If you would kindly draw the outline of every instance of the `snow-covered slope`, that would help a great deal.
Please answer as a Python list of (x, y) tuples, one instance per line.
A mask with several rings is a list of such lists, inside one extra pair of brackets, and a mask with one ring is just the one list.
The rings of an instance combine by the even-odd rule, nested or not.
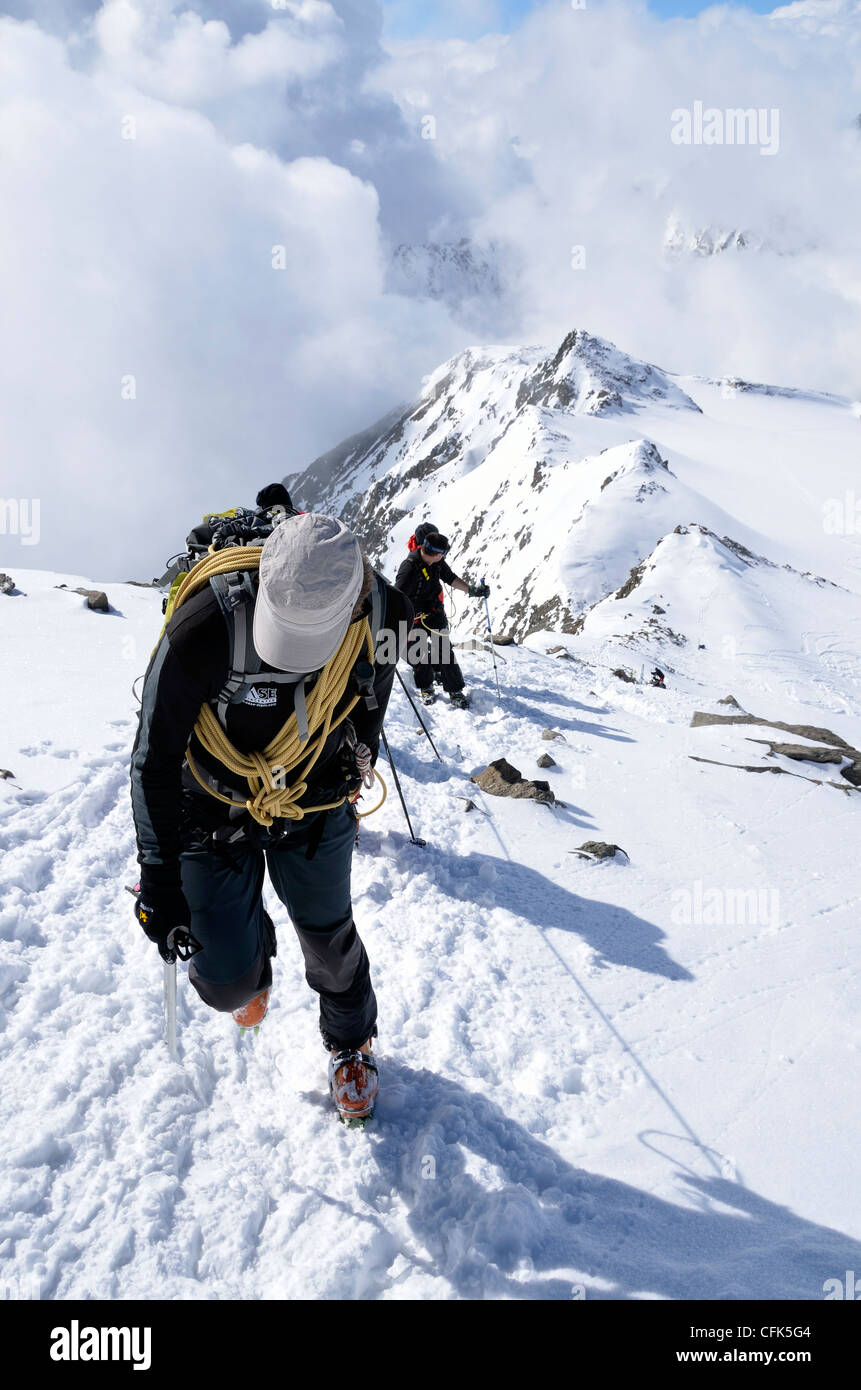
[[(567, 644), (592, 662), (547, 657), (543, 637), (498, 653), (503, 699), (498, 705), (487, 655), (463, 652), (473, 711), (426, 710), (444, 759), (438, 764), (398, 689), (390, 707), (388, 734), (423, 850), (410, 845), (395, 795), (364, 824), (354, 872), (355, 917), (369, 949), (380, 1006), (381, 1099), (377, 1121), (364, 1134), (341, 1130), (331, 1112), (313, 1001), (284, 909), (266, 892), (280, 936), (272, 1009), (257, 1041), (241, 1043), (231, 1019), (209, 1012), (180, 978), (180, 1062), (170, 1063), (162, 1040), (161, 963), (134, 923), (124, 886), (136, 869), (126, 778), (135, 718), (130, 679), (143, 667), (162, 620), (156, 592), (109, 585), (113, 614), (94, 614), (52, 585), (72, 578), (14, 570), (22, 595), (0, 598), (3, 651), (0, 765), (16, 775), (0, 784), (0, 1282), (38, 1281), (42, 1297), (273, 1298), (822, 1298), (824, 1281), (861, 1267), (856, 1099), (860, 1089), (857, 841), (860, 792), (832, 787), (840, 769), (776, 760), (798, 776), (759, 776), (717, 763), (770, 765), (762, 726), (689, 727), (695, 710), (727, 713), (717, 700), (730, 692), (754, 716), (826, 725), (857, 749), (861, 733), (853, 685), (859, 636), (822, 605), (846, 598), (799, 574), (749, 562), (707, 532), (692, 530), (660, 541), (627, 600), (604, 599)], [(700, 623), (707, 651), (680, 661), (667, 691), (620, 683), (598, 658), (606, 611), (668, 597), (667, 624)], [(550, 782), (561, 806), (490, 798), (467, 779), (498, 756)], [(623, 515), (662, 501), (642, 485), (677, 486), (655, 457), (620, 445), (612, 462), (620, 497)], [(774, 624), (749, 663), (712, 650), (723, 625), (742, 647), (767, 600)], [(832, 666), (798, 664), (790, 687), (784, 630), (791, 620), (806, 624), (810, 652), (834, 656)], [(570, 852), (592, 839), (618, 843), (628, 855), (596, 864)], [(557, 765), (539, 773), (536, 757), (549, 749)]]

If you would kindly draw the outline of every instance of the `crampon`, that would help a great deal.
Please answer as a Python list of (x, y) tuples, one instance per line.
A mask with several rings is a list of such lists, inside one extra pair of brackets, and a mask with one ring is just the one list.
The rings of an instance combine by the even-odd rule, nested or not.
[(329, 1086), (340, 1120), (350, 1128), (363, 1127), (373, 1116), (378, 1090), (378, 1068), (371, 1054), (370, 1040), (362, 1049), (345, 1049), (331, 1052), (329, 1062)]

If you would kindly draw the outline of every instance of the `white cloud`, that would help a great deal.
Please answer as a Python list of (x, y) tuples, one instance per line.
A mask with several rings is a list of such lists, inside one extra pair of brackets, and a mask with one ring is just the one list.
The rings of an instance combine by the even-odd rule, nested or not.
[[(854, 0), (830, 0), (829, 6), (795, 5), (768, 17), (721, 6), (691, 21), (662, 22), (635, 4), (593, 4), (580, 11), (561, 1), (535, 13), (514, 36), (465, 41), (391, 43), (391, 60), (374, 78), (380, 89), (395, 92), (409, 122), (428, 110), (436, 118), (435, 152), (442, 164), (474, 189), (483, 210), (472, 225), (479, 238), (509, 245), (518, 268), (514, 285), (525, 337), (551, 341), (576, 324), (615, 339), (629, 350), (679, 369), (739, 373), (853, 392), (861, 391), (858, 354), (861, 202), (861, 134), (854, 121), (861, 108), (861, 6)], [(672, 112), (698, 101), (717, 108), (778, 108), (780, 147), (766, 158), (754, 147), (678, 146), (671, 141)], [(749, 230), (768, 246), (762, 253), (733, 251), (707, 260), (667, 259), (662, 245), (671, 218), (692, 232), (707, 228)], [(585, 247), (586, 268), (571, 269), (571, 247)]]
[[(0, 22), (0, 155), (5, 166), (0, 248), (5, 333), (0, 355), (8, 402), (1, 415), (4, 496), (42, 498), (41, 564), (86, 567), (107, 577), (154, 572), (201, 509), (248, 498), (262, 481), (299, 467), (412, 392), (420, 376), (469, 340), (456, 315), (468, 309), (386, 293), (385, 267), (394, 243), (469, 235), (500, 246), (510, 292), (482, 314), (491, 336), (549, 342), (580, 325), (670, 369), (736, 374), (858, 393), (861, 190), (861, 6), (857, 0), (794, 5), (769, 17), (721, 7), (690, 21), (660, 22), (636, 5), (550, 3), (511, 37), (396, 44), (381, 67), (381, 7), (366, 0), (291, 0), (282, 12), (261, 1), (195, 0), (191, 11), (162, 0), (111, 0), (93, 17), (85, 0), (45, 0), (37, 14), (55, 38), (32, 23)], [(781, 148), (772, 158), (748, 147), (676, 146), (670, 138), (673, 111), (699, 100), (719, 108), (779, 108)], [(765, 248), (701, 257), (665, 254), (663, 240), (670, 224), (692, 234), (707, 226), (752, 231)], [(583, 245), (586, 268), (572, 269), (572, 247)], [(121, 382), (134, 376), (135, 400), (122, 399)], [(9, 536), (4, 538), (2, 565), (14, 570)], [(434, 116), (434, 139), (421, 138), (426, 116)]]
[[(300, 466), (409, 392), (420, 374), (459, 344), (456, 331), (443, 311), (382, 293), (384, 256), (376, 188), (322, 156), (286, 160), (248, 144), (231, 144), (197, 111), (148, 96), (100, 63), (94, 73), (71, 68), (64, 45), (31, 26), (3, 21), (0, 125), (5, 193), (0, 220), (4, 318), (0, 371), (8, 392), (0, 421), (4, 497), (40, 497), (42, 540), (27, 563), (84, 570), (109, 578), (155, 573), (202, 510), (250, 499), (262, 483)], [(14, 570), (14, 538), (5, 537), (3, 563)]]

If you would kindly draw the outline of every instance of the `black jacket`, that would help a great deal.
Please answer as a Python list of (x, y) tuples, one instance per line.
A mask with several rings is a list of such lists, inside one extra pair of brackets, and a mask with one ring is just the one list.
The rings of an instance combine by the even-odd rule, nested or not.
[(444, 595), (441, 587), (443, 582), (450, 584), (458, 577), (451, 569), (444, 558), (434, 565), (426, 565), (419, 550), (408, 555), (399, 568), (395, 584), (397, 589), (411, 601), (417, 615), (443, 611)]
[[(139, 860), (150, 885), (180, 887), (179, 858), (188, 826), (209, 830), (230, 820), (230, 807), (204, 791), (184, 768), (185, 754), (201, 705), (215, 697), (228, 677), (228, 625), (209, 586), (184, 603), (171, 619), (151, 659), (144, 682), (138, 731), (131, 762), (131, 791)], [(229, 706), (226, 731), (232, 743), (244, 753), (262, 749), (273, 739), (293, 711), (293, 690), (287, 685), (266, 685), (266, 666), (254, 682), (255, 699)], [(312, 771), (309, 787), (299, 804), (314, 805), (344, 793), (344, 776), (341, 766), (342, 725), (332, 732)], [(378, 709), (371, 711), (361, 698), (350, 714), (358, 741), (368, 744), (375, 762), (380, 733), (393, 682), (395, 666), (376, 664), (374, 686)], [(412, 624), (412, 604), (387, 583), (384, 627), (399, 631), (399, 623)], [(193, 739), (194, 760), (247, 794), (247, 782), (233, 778), (221, 764), (212, 761)]]

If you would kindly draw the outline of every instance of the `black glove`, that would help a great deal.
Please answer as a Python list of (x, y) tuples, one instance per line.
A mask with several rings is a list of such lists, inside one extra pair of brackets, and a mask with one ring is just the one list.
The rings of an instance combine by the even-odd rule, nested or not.
[[(135, 902), (135, 915), (147, 938), (156, 944), (163, 960), (171, 964), (181, 952), (176, 949), (184, 937), (191, 941), (190, 928), (191, 915), (183, 892), (180, 888), (152, 887), (142, 884)], [(177, 928), (180, 941), (168, 944), (168, 937)]]
[(478, 585), (470, 585), (469, 590), (469, 596), (473, 598), (487, 598), (490, 594), (490, 587), (485, 583)]

